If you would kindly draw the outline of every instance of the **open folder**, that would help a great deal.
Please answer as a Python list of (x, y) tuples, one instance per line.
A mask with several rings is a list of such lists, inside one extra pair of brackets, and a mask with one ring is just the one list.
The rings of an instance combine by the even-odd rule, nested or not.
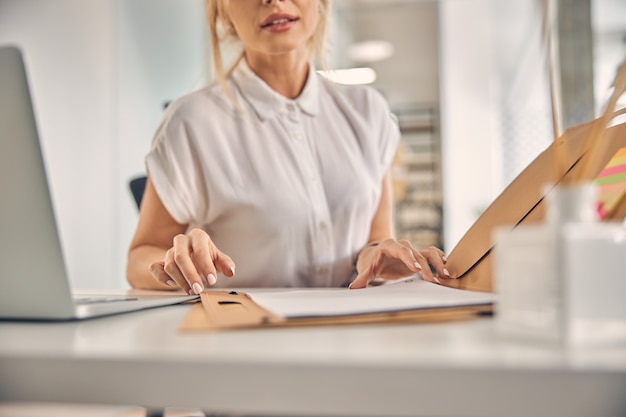
[(182, 325), (180, 330), (187, 331), (295, 326), (332, 325), (406, 322), (425, 322), (466, 319), (492, 313), (496, 294), (455, 289), (432, 283), (416, 278), (409, 278), (377, 286), (359, 290), (339, 289), (307, 289), (272, 291), (226, 291), (206, 290), (201, 295), (201, 303), (194, 305)]

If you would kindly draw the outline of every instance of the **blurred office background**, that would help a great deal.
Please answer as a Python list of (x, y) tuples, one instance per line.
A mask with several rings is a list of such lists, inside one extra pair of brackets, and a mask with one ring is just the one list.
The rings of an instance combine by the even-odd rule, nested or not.
[[(449, 251), (478, 216), (501, 191), (552, 139), (555, 128), (552, 118), (542, 28), (542, 3), (537, 0), (335, 0), (325, 69), (367, 68), (368, 81), (385, 95), (399, 119), (404, 140), (394, 166), (398, 232), (420, 245), (437, 244)], [(0, 44), (17, 44), (24, 52), (58, 220), (73, 286), (82, 288), (125, 287), (126, 252), (137, 220), (137, 210), (128, 188), (128, 180), (144, 173), (143, 159), (167, 102), (209, 82), (211, 74), (202, 0), (0, 0)], [(559, 40), (560, 129), (595, 118), (602, 107), (617, 64), (626, 57), (626, 0), (558, 0), (560, 11), (556, 24)]]

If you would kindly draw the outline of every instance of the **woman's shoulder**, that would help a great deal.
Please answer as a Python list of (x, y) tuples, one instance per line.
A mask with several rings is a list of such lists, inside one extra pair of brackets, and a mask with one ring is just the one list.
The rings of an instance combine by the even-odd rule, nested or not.
[(194, 142), (198, 140), (203, 140), (209, 136), (215, 139), (211, 132), (222, 130), (220, 126), (231, 123), (236, 117), (234, 105), (220, 85), (215, 83), (206, 86), (186, 94), (172, 101), (167, 107), (163, 115), (159, 126), (154, 137), (155, 143), (165, 142), (172, 143)]
[(232, 107), (232, 105), (222, 87), (217, 83), (211, 83), (209, 85), (186, 94), (176, 99), (169, 104), (166, 110), (166, 115), (168, 119), (184, 120), (189, 121), (200, 115), (206, 115), (207, 111), (213, 113), (217, 111), (221, 112)]

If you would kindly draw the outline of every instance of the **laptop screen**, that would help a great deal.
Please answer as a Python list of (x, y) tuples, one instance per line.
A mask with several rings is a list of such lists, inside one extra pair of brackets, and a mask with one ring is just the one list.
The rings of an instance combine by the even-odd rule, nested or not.
[(1, 198), (0, 209), (0, 317), (70, 316), (72, 312), (71, 297), (45, 170), (24, 64), (20, 50), (14, 47), (0, 47), (0, 194)]

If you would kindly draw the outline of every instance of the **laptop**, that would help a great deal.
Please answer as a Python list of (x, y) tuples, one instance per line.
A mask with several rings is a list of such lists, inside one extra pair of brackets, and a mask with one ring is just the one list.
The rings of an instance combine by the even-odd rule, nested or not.
[(186, 302), (199, 297), (164, 292), (163, 295), (129, 296), (100, 295), (79, 300), (72, 294), (57, 227), (26, 76), (22, 55), (19, 49), (11, 46), (0, 47), (0, 319), (51, 320), (67, 320), (91, 318)]

